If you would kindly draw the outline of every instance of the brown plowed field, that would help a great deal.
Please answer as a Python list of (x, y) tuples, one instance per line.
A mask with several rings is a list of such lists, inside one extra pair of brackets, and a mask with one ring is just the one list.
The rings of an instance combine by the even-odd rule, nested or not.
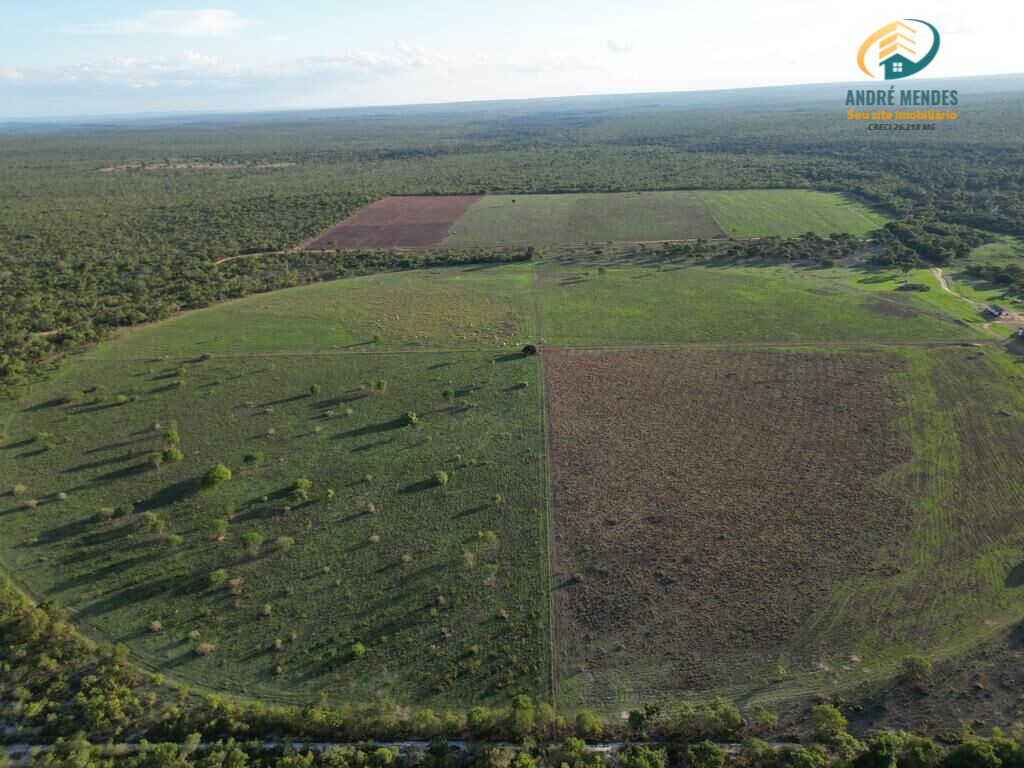
[(809, 669), (823, 649), (793, 642), (799, 629), (834, 586), (876, 568), (885, 546), (899, 541), (912, 522), (908, 505), (875, 481), (885, 470), (908, 459), (910, 450), (890, 425), (903, 409), (886, 377), (903, 369), (904, 362), (888, 354), (629, 350), (616, 351), (548, 350), (544, 354), (553, 472), (555, 641), (561, 693), (571, 699), (612, 704), (635, 697), (763, 682), (780, 661), (795, 670)]
[(302, 245), (304, 250), (325, 250), (371, 248), (425, 247), (438, 245), (447, 237), (451, 225), (482, 197), (466, 195), (462, 196), (400, 196), (388, 197), (365, 208), (339, 223), (326, 233)]

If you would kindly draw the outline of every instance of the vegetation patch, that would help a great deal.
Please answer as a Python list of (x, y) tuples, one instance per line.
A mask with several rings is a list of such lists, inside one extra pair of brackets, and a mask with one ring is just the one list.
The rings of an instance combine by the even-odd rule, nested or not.
[(864, 235), (883, 226), (888, 219), (864, 205), (837, 193), (828, 193), (809, 190), (773, 190), (729, 190), (701, 191), (696, 194), (709, 209), (724, 233), (731, 237), (796, 236), (809, 232), (824, 235), (835, 233)]
[(548, 680), (544, 488), (538, 387), (519, 387), (538, 377), (538, 360), (516, 354), (496, 362), (492, 353), (385, 354), (77, 361), (22, 402), (7, 426), (0, 456), (0, 557), (39, 596), (70, 606), (92, 633), (128, 645), (145, 666), (196, 686), (305, 702), (322, 693), (347, 702), (389, 695), (407, 703), (450, 702), (458, 706), (547, 690)]
[(473, 206), (453, 225), (451, 234), (444, 242), (445, 246), (456, 248), (475, 246), (564, 244), (568, 243), (673, 240), (718, 237), (722, 233), (707, 209), (692, 191), (567, 194), (489, 195)]

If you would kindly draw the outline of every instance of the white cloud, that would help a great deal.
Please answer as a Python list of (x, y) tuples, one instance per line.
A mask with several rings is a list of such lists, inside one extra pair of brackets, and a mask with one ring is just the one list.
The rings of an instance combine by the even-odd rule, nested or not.
[(253, 23), (232, 10), (210, 8), (187, 11), (150, 11), (139, 17), (67, 27), (64, 31), (77, 34), (166, 34), (189, 37), (225, 37)]
[(24, 80), (24, 73), (16, 69), (6, 69), (0, 68), (0, 79), (16, 82)]
[(326, 73), (361, 75), (365, 76), (409, 72), (419, 70), (438, 70), (455, 66), (455, 62), (449, 57), (431, 50), (399, 41), (391, 53), (383, 53), (351, 49), (332, 54), (307, 57), (296, 62), (298, 70), (303, 73), (311, 74)]
[(607, 44), (608, 50), (612, 53), (620, 54), (633, 52), (634, 47), (632, 41), (617, 39), (608, 39)]

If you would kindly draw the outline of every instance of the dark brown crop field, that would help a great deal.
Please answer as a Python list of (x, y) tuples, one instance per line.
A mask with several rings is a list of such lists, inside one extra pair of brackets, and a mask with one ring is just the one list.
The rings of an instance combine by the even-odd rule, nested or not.
[(453, 196), (394, 196), (385, 198), (361, 210), (336, 225), (330, 230), (301, 246), (306, 250), (332, 250), (339, 249), (424, 247), (438, 245), (448, 236), (451, 225), (482, 197), (472, 195)]
[(909, 448), (891, 425), (904, 409), (887, 378), (905, 369), (905, 361), (891, 354), (627, 350), (598, 352), (550, 350), (544, 354), (553, 471), (555, 644), (561, 694), (569, 699), (616, 704), (635, 695), (700, 690), (765, 681), (780, 663), (811, 669), (822, 648), (794, 641), (801, 627), (836, 586), (875, 572), (888, 543), (899, 542), (912, 525), (913, 512), (899, 495), (877, 480), (886, 469), (908, 460)]

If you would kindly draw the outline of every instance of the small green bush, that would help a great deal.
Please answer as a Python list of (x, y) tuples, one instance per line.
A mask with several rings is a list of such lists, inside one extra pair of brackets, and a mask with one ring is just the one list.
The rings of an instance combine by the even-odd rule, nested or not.
[(230, 469), (222, 463), (218, 463), (209, 469), (203, 477), (202, 482), (203, 486), (207, 488), (213, 488), (231, 480), (232, 478), (232, 473)]
[(434, 475), (434, 481), (435, 485), (439, 486), (443, 486), (448, 484), (449, 480), (449, 476), (446, 472), (442, 471), (437, 471)]

